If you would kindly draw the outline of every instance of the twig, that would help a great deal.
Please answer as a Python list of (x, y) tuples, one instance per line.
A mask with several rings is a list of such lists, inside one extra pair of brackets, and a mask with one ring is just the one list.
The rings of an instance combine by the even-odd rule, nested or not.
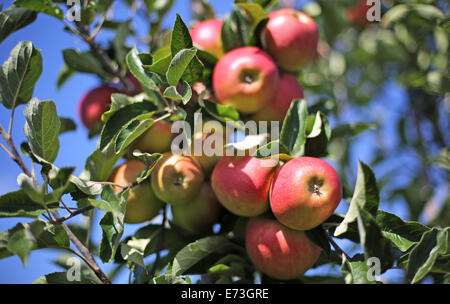
[(82, 208), (75, 211), (71, 211), (71, 213), (63, 217), (61, 217), (57, 218), (54, 222), (54, 224), (61, 224), (66, 221), (78, 215), (91, 210), (95, 208), (92, 206), (88, 206), (83, 208)]
[(155, 276), (157, 265), (160, 259), (160, 253), (164, 244), (164, 238), (165, 224), (167, 216), (167, 206), (165, 206), (163, 210), (163, 218), (161, 224), (161, 233), (159, 241), (158, 246), (156, 253), (156, 257), (151, 270), (150, 274), (150, 278), (152, 278)]
[(344, 255), (348, 261), (350, 258), (336, 243), (326, 230), (325, 230), (322, 225), (322, 229), (323, 229), (326, 236), (326, 237), (330, 243), (334, 248), (337, 253), (341, 256)]

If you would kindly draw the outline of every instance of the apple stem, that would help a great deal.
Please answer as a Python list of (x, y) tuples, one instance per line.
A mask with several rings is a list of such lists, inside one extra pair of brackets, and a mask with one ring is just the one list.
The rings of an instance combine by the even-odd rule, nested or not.
[(341, 257), (344, 256), (348, 260), (350, 260), (350, 258), (337, 244), (329, 234), (327, 230), (322, 226), (321, 226), (324, 232), (326, 237), (335, 250)]

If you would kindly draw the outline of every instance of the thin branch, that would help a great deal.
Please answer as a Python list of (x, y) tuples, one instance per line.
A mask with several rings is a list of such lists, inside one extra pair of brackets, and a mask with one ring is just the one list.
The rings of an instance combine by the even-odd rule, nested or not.
[(6, 152), (11, 159), (15, 158), (14, 157), (11, 153), (4, 145), (0, 143), (0, 147)]
[(334, 248), (337, 253), (341, 256), (344, 255), (348, 261), (350, 258), (336, 243), (326, 230), (325, 230), (322, 225), (322, 229), (323, 229), (326, 236), (326, 237), (330, 243)]
[(95, 208), (92, 206), (88, 206), (83, 208), (75, 210), (76, 211), (71, 211), (71, 213), (63, 217), (60, 217), (55, 220), (54, 224), (61, 224), (66, 221), (78, 215), (91, 210)]
[(156, 257), (154, 262), (150, 273), (150, 277), (152, 278), (155, 276), (157, 265), (160, 259), (160, 253), (164, 244), (164, 238), (165, 224), (167, 217), (167, 206), (165, 206), (163, 210), (163, 218), (161, 224), (161, 233), (159, 241), (158, 246), (156, 253)]

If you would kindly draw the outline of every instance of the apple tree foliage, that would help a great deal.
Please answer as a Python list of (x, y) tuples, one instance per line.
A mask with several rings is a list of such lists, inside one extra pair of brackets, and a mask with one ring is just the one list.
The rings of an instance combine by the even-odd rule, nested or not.
[[(219, 105), (194, 94), (190, 86), (199, 81), (211, 88), (211, 75), (217, 60), (213, 55), (194, 47), (187, 25), (178, 14), (172, 28), (164, 28), (162, 22), (174, 4), (172, 0), (123, 0), (134, 14), (121, 23), (110, 16), (113, 0), (87, 0), (78, 10), (79, 21), (68, 21), (65, 14), (71, 10), (63, 1), (16, 0), (13, 5), (0, 11), (0, 42), (25, 26), (32, 26), (37, 14), (47, 14), (61, 21), (61, 27), (82, 39), (86, 46), (82, 51), (74, 48), (63, 50), (64, 65), (54, 84), (61, 88), (76, 72), (94, 74), (105, 83), (115, 80), (126, 94), (113, 94), (110, 109), (103, 114), (101, 128), (92, 131), (89, 136), (98, 138), (98, 148), (90, 154), (80, 175), (73, 175), (76, 164), (58, 168), (53, 163), (58, 155), (60, 134), (76, 129), (75, 123), (69, 118), (59, 116), (56, 101), (33, 98), (33, 89), (42, 72), (42, 53), (32, 41), (22, 41), (14, 48), (0, 70), (0, 99), (5, 111), (11, 111), (11, 125), (14, 115), (24, 115), (26, 119), (24, 130), (27, 140), (16, 147), (9, 128), (1, 127), (4, 149), (23, 171), (17, 178), (18, 190), (0, 196), (0, 217), (33, 218), (32, 222), (22, 223), (0, 233), (0, 258), (17, 255), (25, 265), (31, 251), (48, 248), (61, 250), (61, 256), (55, 263), (61, 266), (61, 272), (46, 274), (35, 283), (67, 283), (67, 261), (72, 255), (83, 259), (81, 283), (110, 283), (123, 266), (129, 268), (131, 281), (135, 283), (192, 283), (195, 277), (199, 283), (254, 283), (257, 276), (262, 283), (276, 282), (259, 273), (247, 257), (238, 217), (231, 214), (222, 217), (214, 233), (192, 235), (173, 224), (164, 211), (163, 221), (144, 224), (134, 235), (124, 235), (124, 213), (128, 188), (117, 194), (105, 183), (113, 168), (133, 141), (147, 130), (156, 121), (163, 119), (193, 121), (193, 114), (200, 113), (223, 122), (234, 122), (249, 119), (230, 106)], [(381, 275), (393, 268), (402, 270), (403, 283), (420, 283), (425, 277), (435, 283), (450, 282), (450, 200), (448, 195), (448, 171), (450, 167), (448, 121), (450, 81), (448, 63), (450, 25), (447, 2), (438, 0), (381, 1), (381, 20), (362, 28), (353, 26), (346, 18), (345, 9), (356, 2), (352, 0), (333, 1), (315, 0), (303, 5), (302, 10), (314, 18), (320, 27), (319, 62), (298, 72), (298, 78), (308, 96), (307, 100), (293, 101), (278, 138), (267, 145), (279, 147), (279, 157), (285, 161), (302, 156), (327, 157), (335, 162), (344, 187), (343, 204), (349, 205), (346, 214), (336, 213), (318, 227), (306, 233), (323, 251), (314, 268), (327, 264), (335, 270), (319, 276), (301, 276), (294, 283), (381, 283), (369, 279), (370, 259), (379, 258)], [(223, 49), (228, 51), (241, 46), (261, 46), (260, 34), (267, 22), (267, 12), (281, 7), (283, 2), (264, 0), (236, 0), (231, 11), (225, 16), (222, 31)], [(102, 239), (99, 245), (90, 241), (90, 228), (69, 222), (75, 216), (92, 218), (95, 210), (103, 214), (101, 221)], [(393, 109), (388, 99), (381, 103), (378, 95), (389, 85), (399, 86), (407, 93), (402, 109)], [(369, 163), (351, 161), (355, 146), (367, 135), (375, 142)], [(193, 22), (215, 17), (213, 7), (205, 0), (192, 0)], [(161, 155), (137, 154), (148, 166), (135, 183), (140, 183), (150, 175), (153, 166)], [(403, 202), (409, 213), (408, 221), (378, 207)], [(146, 37), (137, 37), (132, 18), (145, 18), (150, 25)], [(114, 38), (104, 46), (96, 42), (99, 28), (114, 33)], [(95, 256), (116, 266), (115, 271), (105, 275), (95, 261)], [(383, 126), (388, 123), (374, 109), (397, 112), (389, 130)], [(447, 186), (442, 205), (435, 206), (435, 188), (443, 184)], [(136, 94), (126, 74), (133, 74), (143, 88), (143, 93)], [(336, 244), (335, 239), (345, 239), (353, 244), (346, 253)], [(438, 209), (430, 219), (419, 221), (429, 206)], [(391, 166), (376, 177), (372, 168), (386, 167)], [(24, 158), (32, 160), (35, 170), (27, 169)], [(357, 121), (347, 121), (348, 113), (356, 113)], [(406, 164), (397, 157), (406, 155), (413, 157)], [(262, 147), (254, 153), (256, 157), (265, 157)], [(407, 175), (406, 182), (395, 182), (399, 175)], [(396, 141), (390, 145), (385, 142), (387, 135)], [(72, 201), (71, 210), (63, 201)], [(143, 47), (131, 46), (130, 40)]]

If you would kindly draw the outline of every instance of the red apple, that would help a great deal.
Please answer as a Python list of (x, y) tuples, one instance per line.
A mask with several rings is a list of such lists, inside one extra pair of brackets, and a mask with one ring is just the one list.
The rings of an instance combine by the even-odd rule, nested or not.
[(132, 150), (137, 149), (142, 152), (153, 153), (162, 153), (170, 151), (170, 148), (173, 137), (173, 135), (171, 132), (171, 123), (162, 120), (155, 123), (137, 139), (132, 147)]
[(233, 50), (224, 55), (218, 62), (215, 67), (213, 73), (213, 89), (218, 102), (222, 104), (231, 105), (243, 113), (247, 114), (254, 113), (262, 109), (273, 96), (278, 85), (279, 77), (278, 69), (269, 55), (262, 50), (256, 47), (241, 47)]
[(371, 22), (367, 19), (367, 14), (368, 10), (372, 7), (372, 5), (368, 5), (366, 0), (363, 0), (358, 2), (350, 7), (346, 9), (346, 15), (348, 20), (350, 24), (358, 28), (363, 28)]
[[(124, 219), (125, 223), (141, 223), (150, 220), (155, 217), (162, 208), (164, 204), (156, 197), (149, 182), (145, 182), (136, 186), (131, 189), (127, 198), (126, 210)], [(132, 160), (128, 160), (114, 170), (110, 178), (110, 181), (120, 186), (125, 187), (133, 183), (142, 171), (146, 169), (146, 165), (138, 160), (134, 159)], [(123, 189), (115, 185), (114, 190), (118, 192)]]
[(172, 205), (185, 204), (193, 200), (199, 193), (204, 180), (204, 174), (200, 166), (195, 160), (190, 157), (167, 152), (163, 154), (163, 156), (156, 165), (151, 175), (151, 183), (156, 196), (161, 200)]
[(222, 57), (224, 53), (222, 45), (221, 33), (223, 22), (217, 19), (210, 19), (201, 22), (191, 29), (190, 33), (192, 39), (195, 46), (214, 55), (218, 58)]
[(78, 112), (84, 125), (85, 125), (87, 129), (92, 130), (97, 124), (101, 122), (101, 115), (105, 112), (106, 108), (111, 102), (111, 94), (116, 93), (120, 93), (120, 91), (116, 88), (105, 85), (91, 90), (83, 96), (80, 100), (78, 104)]
[(265, 274), (273, 278), (280, 280), (290, 280), (298, 278), (314, 265), (320, 256), (321, 248), (311, 242), (303, 231), (292, 230), (282, 225), (277, 220), (261, 217), (250, 219), (247, 225), (246, 236), (246, 250), (248, 255), (255, 266)]
[(269, 21), (263, 34), (263, 43), (266, 50), (278, 63), (284, 70), (292, 72), (298, 71), (315, 60), (319, 38), (319, 33), (317, 25), (311, 17), (299, 11), (292, 9), (286, 8), (274, 11), (268, 15)]
[(270, 205), (274, 215), (281, 223), (293, 229), (302, 230), (309, 230), (317, 226), (326, 220), (334, 211), (337, 207), (342, 197), (342, 186), (338, 175), (331, 165), (323, 160), (312, 157), (300, 157), (287, 162), (278, 169), (274, 176), (271, 187), (270, 200)]
[(276, 167), (276, 162), (273, 160), (264, 160), (249, 156), (225, 156), (216, 164), (211, 177), (211, 184), (215, 194), (219, 201), (226, 209), (235, 214), (241, 216), (250, 217), (259, 215), (268, 210), (269, 204), (268, 200), (271, 180)]
[(291, 104), (292, 100), (296, 99), (300, 99), (304, 97), (303, 88), (297, 80), (295, 76), (291, 74), (286, 73), (281, 76), (276, 92), (274, 96), (264, 108), (253, 115), (252, 119), (256, 121), (278, 121), (282, 123), (288, 111)]
[(222, 211), (222, 207), (218, 201), (209, 183), (203, 183), (200, 193), (192, 200), (184, 204), (173, 205), (171, 208), (174, 223), (183, 228), (195, 234), (206, 232), (211, 229), (212, 225), (218, 221)]

